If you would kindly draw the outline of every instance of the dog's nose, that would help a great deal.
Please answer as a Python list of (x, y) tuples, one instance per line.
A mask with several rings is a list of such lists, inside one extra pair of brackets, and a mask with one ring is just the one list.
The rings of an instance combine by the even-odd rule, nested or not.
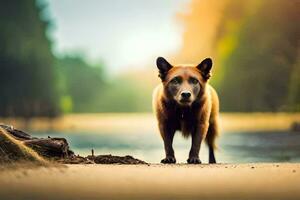
[(187, 91), (183, 91), (181, 94), (182, 98), (187, 99), (191, 96), (191, 93)]

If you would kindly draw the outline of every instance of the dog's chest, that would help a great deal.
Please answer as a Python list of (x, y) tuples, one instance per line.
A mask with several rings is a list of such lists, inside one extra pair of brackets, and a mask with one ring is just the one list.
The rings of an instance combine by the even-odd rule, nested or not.
[(176, 120), (178, 124), (177, 129), (177, 130), (181, 131), (184, 135), (187, 135), (191, 133), (194, 129), (196, 123), (195, 116), (190, 112), (179, 112), (177, 116), (177, 120)]

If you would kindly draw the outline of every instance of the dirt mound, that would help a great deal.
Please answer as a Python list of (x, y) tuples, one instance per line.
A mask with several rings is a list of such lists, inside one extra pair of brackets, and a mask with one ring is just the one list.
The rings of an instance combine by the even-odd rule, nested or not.
[(89, 156), (87, 157), (88, 159), (93, 161), (97, 164), (147, 164), (147, 163), (141, 160), (140, 160), (128, 155), (126, 156), (122, 156), (104, 155), (100, 155), (96, 156)]
[(15, 162), (33, 162), (43, 164), (47, 163), (46, 162), (46, 161), (34, 151), (30, 148), (26, 146), (20, 141), (17, 140), (10, 135), (7, 131), (0, 127), (0, 164), (9, 164)]
[(72, 164), (148, 164), (141, 160), (132, 157), (128, 155), (126, 156), (100, 155), (97, 156), (93, 155), (93, 149), (92, 151), (92, 155), (85, 157), (79, 155), (75, 155), (73, 151), (69, 149), (69, 144), (65, 138), (37, 138), (33, 137), (27, 133), (13, 128), (13, 127), (5, 125), (0, 125), (0, 163), (13, 163), (17, 161), (30, 161), (44, 163), (51, 160), (55, 163)]

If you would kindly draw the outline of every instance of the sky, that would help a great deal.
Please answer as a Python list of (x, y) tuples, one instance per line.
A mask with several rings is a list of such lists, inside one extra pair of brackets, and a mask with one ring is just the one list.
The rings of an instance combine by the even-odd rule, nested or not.
[(171, 55), (177, 52), (181, 48), (183, 30), (181, 25), (178, 21), (177, 14), (186, 12), (189, 0), (104, 0), (90, 0), (86, 1), (80, 0), (47, 0), (48, 4), (48, 12), (53, 23), (53, 27), (50, 34), (54, 43), (53, 50), (56, 55), (62, 55), (68, 53), (79, 53), (84, 55), (90, 63), (104, 62), (107, 67), (109, 72), (116, 72), (136, 68), (144, 67), (155, 61), (156, 57)]

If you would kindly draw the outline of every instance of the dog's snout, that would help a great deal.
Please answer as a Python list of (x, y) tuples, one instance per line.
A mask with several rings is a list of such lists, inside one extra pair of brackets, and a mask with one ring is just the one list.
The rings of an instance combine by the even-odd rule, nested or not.
[(183, 91), (181, 94), (181, 97), (185, 99), (187, 99), (191, 97), (191, 93), (187, 91)]

